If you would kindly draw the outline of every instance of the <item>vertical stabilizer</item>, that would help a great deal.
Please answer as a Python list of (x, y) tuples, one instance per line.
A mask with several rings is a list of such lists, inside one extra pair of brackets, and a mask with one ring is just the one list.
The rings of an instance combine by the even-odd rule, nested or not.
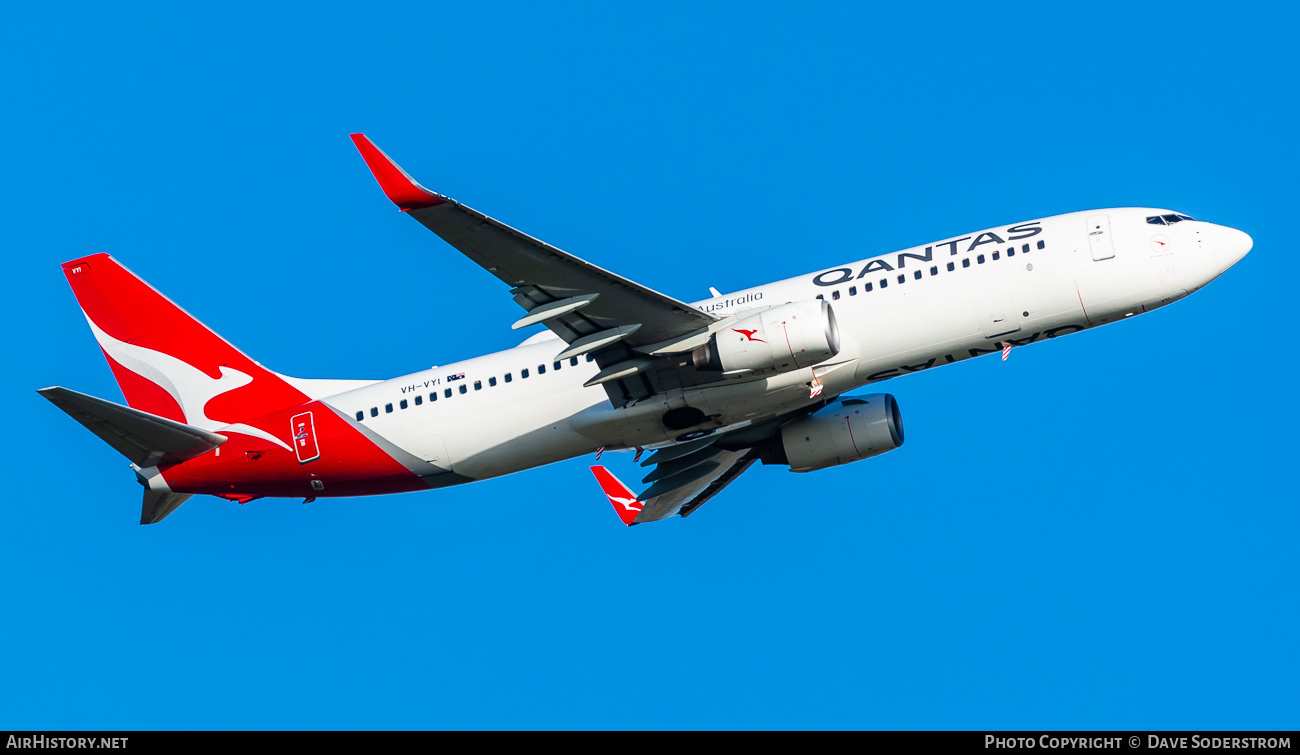
[(208, 431), (306, 402), (310, 397), (275, 373), (262, 367), (106, 254), (97, 254), (63, 264), (63, 270), (130, 407)]

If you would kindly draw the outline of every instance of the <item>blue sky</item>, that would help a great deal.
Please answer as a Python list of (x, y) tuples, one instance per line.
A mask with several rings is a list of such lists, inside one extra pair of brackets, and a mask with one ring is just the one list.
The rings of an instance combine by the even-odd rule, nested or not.
[[(0, 531), (0, 728), (1296, 728), (1298, 654), (1293, 310), (1296, 123), (1296, 9), (1279, 3), (980, 6), (484, 4), (456, 6), (9, 4), (0, 17), (4, 103), (0, 243), (11, 271), (6, 295), (9, 497)], [(757, 467), (689, 520), (623, 529), (580, 460), (440, 492), (317, 502), (192, 500), (160, 526), (138, 527), (139, 490), (124, 460), (34, 393), (53, 383), (120, 401), (120, 394), (58, 268), (68, 258), (108, 251), (263, 364), (299, 377), (387, 377), (514, 345), (517, 309), (499, 283), (387, 203), (346, 136), (363, 130), (425, 184), (587, 259), (687, 301), (1003, 223), (1100, 206), (1159, 205), (1248, 231), (1256, 248), (1241, 264), (1191, 299), (1125, 323), (881, 384), (901, 402), (908, 444), (885, 457), (808, 475)], [(614, 456), (609, 466), (630, 479), (631, 457)]]

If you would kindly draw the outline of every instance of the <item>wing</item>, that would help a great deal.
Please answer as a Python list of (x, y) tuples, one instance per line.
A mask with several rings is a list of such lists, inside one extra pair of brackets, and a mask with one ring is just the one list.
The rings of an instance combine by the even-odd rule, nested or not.
[(594, 353), (601, 367), (613, 366), (632, 358), (629, 348), (677, 340), (705, 328), (718, 319), (691, 306), (591, 264), (525, 234), (445, 196), (429, 191), (416, 182), (361, 133), (351, 137), (386, 194), (396, 205), (510, 287), (516, 301), (529, 313), (513, 327), (542, 323), (568, 344), (556, 360)]
[[(669, 476), (659, 477), (639, 498), (644, 501), (644, 507), (632, 524), (656, 521), (678, 515), (687, 517), (717, 494), (758, 460), (758, 453), (753, 449), (730, 451), (718, 449), (715, 454), (682, 460), (693, 465)], [(646, 479), (650, 479), (670, 465), (664, 462)]]
[[(662, 520), (677, 515), (687, 517), (728, 485), (758, 459), (758, 452), (752, 448), (733, 451), (718, 448), (711, 443), (701, 446), (697, 443), (689, 443), (659, 451), (645, 463), (658, 465), (642, 482), (653, 482), (640, 496), (636, 495), (603, 466), (590, 467), (608, 499), (625, 524), (631, 525)], [(670, 454), (656, 462), (655, 457), (666, 453)]]
[(687, 517), (720, 492), (756, 462), (765, 458), (779, 440), (780, 427), (812, 410), (804, 408), (755, 423), (742, 425), (693, 440), (675, 443), (661, 448), (640, 463), (642, 467), (655, 467), (641, 481), (651, 485), (638, 496), (603, 467), (591, 467), (602, 488), (622, 520), (629, 525), (661, 520), (677, 515)]

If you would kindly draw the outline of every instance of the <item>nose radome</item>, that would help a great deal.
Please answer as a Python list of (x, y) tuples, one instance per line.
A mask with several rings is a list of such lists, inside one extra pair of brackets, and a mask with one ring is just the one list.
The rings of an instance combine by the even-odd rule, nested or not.
[(1224, 269), (1235, 264), (1243, 258), (1253, 247), (1253, 239), (1243, 231), (1224, 226), (1217, 226), (1215, 237), (1215, 254), (1221, 259)]

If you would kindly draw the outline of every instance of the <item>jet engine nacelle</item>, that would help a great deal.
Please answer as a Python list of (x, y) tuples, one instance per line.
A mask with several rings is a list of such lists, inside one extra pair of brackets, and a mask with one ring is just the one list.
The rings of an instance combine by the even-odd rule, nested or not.
[(872, 394), (861, 396), (844, 396), (814, 413), (785, 425), (762, 454), (763, 463), (787, 463), (793, 472), (805, 472), (845, 464), (881, 454), (901, 446), (904, 439), (900, 413), (896, 399), (891, 394)]
[(817, 364), (835, 356), (840, 351), (840, 339), (836, 319), (830, 305), (822, 299), (784, 304), (756, 313), (714, 333), (706, 344), (694, 350), (694, 362), (697, 369), (719, 372), (751, 371), (756, 372), (785, 372)]

